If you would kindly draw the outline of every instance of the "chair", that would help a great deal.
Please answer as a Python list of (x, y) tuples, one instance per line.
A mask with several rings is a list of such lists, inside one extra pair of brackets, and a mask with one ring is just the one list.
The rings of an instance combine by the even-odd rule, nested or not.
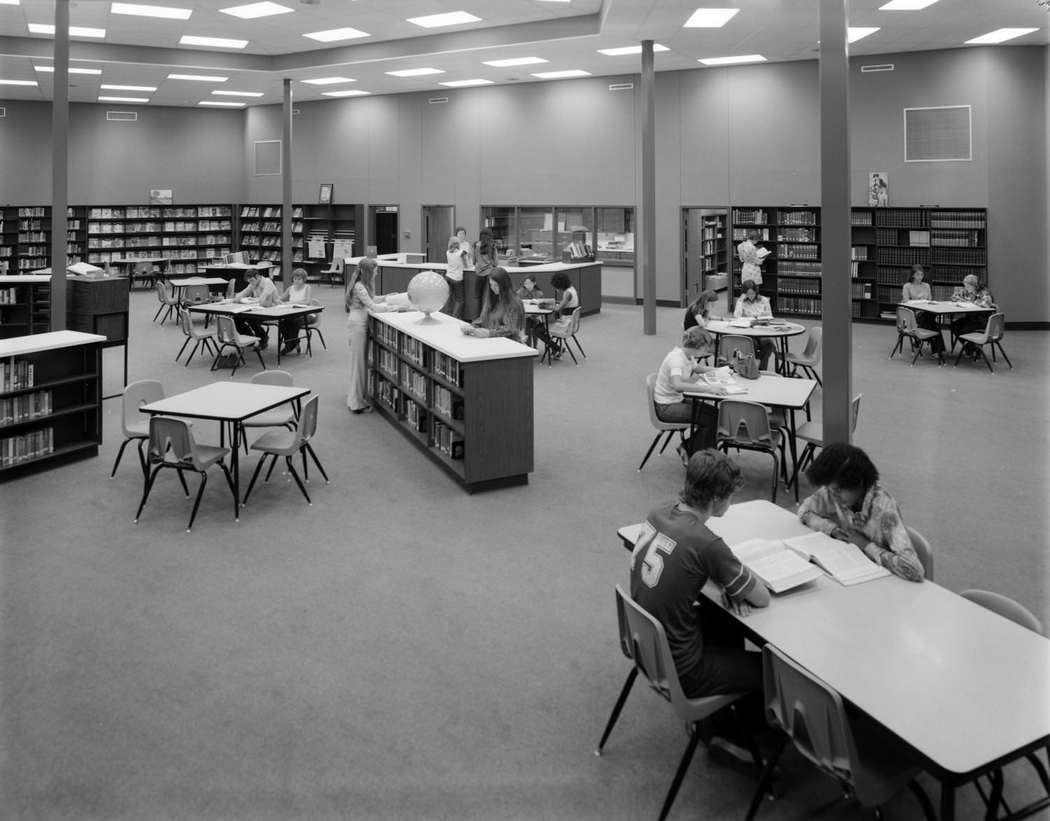
[(148, 463), (154, 467), (145, 478), (143, 494), (134, 521), (138, 522), (160, 469), (166, 468), (175, 469), (188, 498), (189, 492), (182, 471), (191, 470), (200, 474), (201, 478), (186, 532), (191, 530), (207, 481), (207, 469), (218, 463), (221, 468), (234, 497), (235, 519), (239, 519), (239, 511), (232, 477), (223, 459), (230, 453), (230, 448), (198, 444), (193, 437), (191, 423), (179, 418), (157, 415), (149, 420), (149, 448)]
[(757, 357), (758, 356), (754, 340), (750, 337), (737, 334), (725, 334), (718, 339), (718, 359), (733, 362), (738, 351), (741, 356), (751, 355)]
[(931, 547), (927, 539), (920, 533), (912, 527), (904, 525), (910, 539), (912, 546), (916, 553), (924, 570), (924, 578), (929, 581), (934, 581), (934, 561)]
[(649, 373), (646, 378), (646, 397), (650, 423), (653, 428), (657, 430), (657, 434), (652, 441), (638, 469), (639, 473), (642, 469), (662, 436), (666, 436), (658, 453), (662, 454), (671, 440), (676, 431), (679, 435), (680, 440), (684, 443), (684, 432), (689, 426), (676, 422), (666, 422), (657, 417), (654, 396), (654, 390), (657, 373)]
[[(816, 449), (824, 447), (824, 438), (822, 422), (806, 421), (796, 430), (796, 440), (802, 440), (807, 443), (800, 455), (795, 477), (791, 481), (797, 481), (797, 477), (813, 460)], [(863, 394), (858, 394), (852, 400), (850, 410), (850, 429), (851, 433), (855, 431), (858, 419), (860, 404)]]
[(747, 814), (747, 821), (755, 817), (777, 762), (789, 741), (805, 758), (839, 782), (846, 795), (866, 807), (877, 807), (906, 786), (912, 790), (923, 809), (926, 818), (935, 821), (936, 815), (927, 795), (914, 778), (921, 771), (913, 754), (886, 729), (846, 709), (841, 697), (836, 691), (773, 646), (766, 644), (763, 649), (764, 686), (767, 721), (785, 734), (779, 747), (768, 760)]
[(817, 326), (810, 329), (804, 350), (800, 353), (789, 352), (785, 359), (785, 371), (788, 376), (797, 377), (800, 368), (805, 376), (813, 379), (822, 386), (821, 378), (815, 367), (821, 362), (822, 348), (822, 327)]
[(195, 343), (183, 365), (188, 365), (199, 348), (211, 354), (217, 354), (217, 349), (214, 343), (216, 332), (214, 328), (208, 328), (194, 325), (189, 311), (184, 310), (179, 312), (179, 324), (186, 338), (175, 359), (177, 363), (190, 341)]
[(330, 286), (334, 287), (337, 283), (344, 284), (344, 260), (341, 258), (333, 257), (329, 267), (320, 272), (322, 276), (327, 276)]
[[(324, 348), (328, 349), (321, 330), (321, 324), (322, 312), (300, 316), (296, 328), (297, 334), (292, 339), (298, 343), (305, 339), (307, 354), (312, 357), (312, 334), (317, 334)], [(318, 298), (311, 298), (308, 304), (312, 306), (324, 306)], [(288, 342), (287, 335), (283, 341)]]
[[(548, 334), (552, 344), (559, 350), (563, 348), (569, 352), (575, 364), (578, 365), (578, 361), (572, 349), (571, 343), (575, 342), (582, 356), (586, 359), (586, 355), (576, 336), (579, 330), (581, 307), (577, 306), (572, 312), (567, 323), (556, 323), (550, 327)], [(550, 366), (550, 360), (548, 356), (548, 363)]]
[[(640, 671), (645, 676), (651, 688), (671, 705), (678, 718), (689, 725), (690, 737), (662, 806), (659, 817), (661, 821), (667, 816), (702, 735), (697, 725), (700, 721), (727, 707), (737, 716), (733, 704), (743, 697), (745, 693), (738, 693), (688, 699), (682, 691), (677, 672), (663, 626), (650, 614), (630, 598), (618, 584), (616, 588), (616, 597), (621, 649), (633, 666), (626, 678), (595, 752), (599, 757)], [(761, 759), (752, 739), (749, 739), (753, 758), (757, 767), (761, 768)]]
[(292, 459), (296, 454), (301, 454), (303, 466), (304, 479), (308, 480), (307, 455), (308, 453), (328, 484), (329, 478), (309, 442), (316, 432), (319, 397), (315, 394), (304, 405), (297, 426), (294, 430), (273, 430), (264, 434), (251, 444), (251, 449), (259, 451), (263, 453), (254, 471), (244, 498), (245, 505), (267, 457), (272, 459), (264, 480), (268, 482), (277, 460), (277, 456), (283, 456), (287, 467), (307, 502), (312, 506), (312, 502), (303, 483), (295, 469)]
[(132, 440), (136, 440), (140, 464), (144, 477), (148, 474), (146, 457), (142, 447), (149, 439), (149, 418), (140, 412), (141, 407), (164, 398), (165, 394), (161, 381), (156, 380), (138, 380), (127, 385), (122, 392), (122, 416), (121, 420), (122, 432), (125, 438), (120, 447), (109, 478), (114, 477), (126, 447)]
[(786, 485), (790, 484), (786, 472), (786, 461), (784, 449), (785, 438), (779, 429), (772, 429), (767, 408), (760, 403), (731, 399), (725, 399), (719, 404), (716, 447), (725, 452), (731, 447), (741, 450), (749, 450), (767, 453), (773, 458), (771, 501), (776, 501), (778, 475), (782, 474)]
[(245, 364), (243, 353), (247, 349), (255, 352), (263, 369), (266, 367), (261, 355), (261, 339), (255, 336), (242, 334), (238, 332), (232, 318), (228, 316), (216, 315), (216, 331), (219, 348), (211, 367), (213, 371), (217, 369), (224, 350), (231, 348), (236, 352), (230, 376), (233, 377), (240, 365)]
[[(1039, 635), (1043, 635), (1043, 625), (1034, 614), (1018, 602), (1004, 595), (990, 591), (977, 589), (970, 589), (960, 592), (961, 596)], [(1003, 781), (1002, 769), (994, 770), (990, 777), (992, 790), (990, 796), (986, 794), (979, 781), (974, 782), (986, 807), (1002, 805), (1009, 817), (1026, 817), (1023, 811), (1013, 816), (1009, 806), (1002, 795)], [(1046, 792), (1050, 795), (1050, 777), (1046, 768), (1034, 751), (1025, 756), (1035, 770)], [(1045, 750), (1050, 762), (1050, 744)]]
[(1012, 364), (1001, 345), (1001, 340), (1004, 334), (1005, 324), (1005, 317), (1003, 313), (994, 313), (989, 318), (984, 332), (976, 332), (961, 334), (955, 341), (963, 344), (956, 356), (954, 365), (957, 366), (965, 348), (965, 343), (969, 343), (976, 347), (989, 370), (994, 373), (991, 363), (984, 352), (984, 346), (989, 346), (992, 354), (992, 361), (996, 361), (996, 347), (1012, 370)]
[(136, 282), (144, 282), (147, 287), (152, 287), (156, 280), (153, 263), (149, 262), (135, 262), (132, 266), (130, 273), (130, 282), (132, 285)]
[(160, 321), (162, 325), (171, 316), (178, 316), (180, 309), (179, 301), (174, 297), (172, 288), (166, 283), (162, 281), (155, 281), (154, 286), (160, 305), (153, 319), (155, 323), (159, 317), (164, 314)]
[[(899, 352), (903, 353), (904, 340), (909, 339), (914, 343), (915, 351), (912, 361), (913, 366), (922, 352), (924, 345), (928, 345), (932, 353), (933, 347), (932, 339), (940, 337), (940, 331), (919, 327), (917, 323), (915, 312), (912, 308), (898, 304), (897, 309), (897, 331), (898, 335), (895, 346), (890, 355), (891, 360)], [(942, 366), (945, 362), (942, 351), (937, 351), (938, 360)]]
[[(289, 402), (287, 406), (283, 405), (248, 418), (242, 422), (241, 427), (245, 452), (249, 452), (245, 429), (250, 427), (257, 428), (265, 427), (272, 428), (278, 427), (293, 430), (298, 422), (294, 407)], [(286, 370), (266, 370), (253, 375), (249, 382), (256, 384), (264, 384), (290, 386), (294, 385), (293, 376)]]
[(182, 306), (186, 307), (190, 305), (203, 304), (210, 302), (210, 291), (207, 285), (192, 285), (185, 288), (182, 295)]

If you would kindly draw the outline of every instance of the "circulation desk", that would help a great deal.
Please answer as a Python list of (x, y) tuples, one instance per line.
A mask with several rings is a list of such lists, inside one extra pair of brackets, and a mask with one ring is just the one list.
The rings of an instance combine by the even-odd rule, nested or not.
[(536, 350), (509, 339), (466, 336), (460, 330), (463, 323), (447, 315), (435, 312), (427, 322), (420, 311), (373, 313), (369, 318), (367, 392), (376, 410), (420, 450), (466, 488), (469, 492), (526, 483), (533, 468), (533, 375)]

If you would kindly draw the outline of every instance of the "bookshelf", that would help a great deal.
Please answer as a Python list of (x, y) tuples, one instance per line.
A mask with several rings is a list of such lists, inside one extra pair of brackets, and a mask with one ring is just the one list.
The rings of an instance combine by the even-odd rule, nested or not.
[[(278, 205), (241, 205), (239, 219), (238, 248), (246, 253), (249, 264), (265, 260), (272, 262), (277, 267), (281, 262), (282, 224), (282, 207)], [(293, 263), (302, 263), (304, 256), (304, 206), (294, 204), (292, 218), (293, 252)]]
[(433, 315), (434, 323), (422, 323), (419, 312), (375, 314), (369, 318), (368, 392), (378, 412), (419, 449), (470, 492), (526, 482), (533, 467), (533, 378), (535, 350), (508, 339), (467, 337), (459, 331), (459, 322), (442, 314)]
[[(8, 274), (26, 274), (51, 265), (51, 206), (8, 206), (0, 209), (0, 269), (6, 268)], [(67, 259), (72, 263), (82, 258), (85, 250), (84, 221), (84, 208), (67, 207)]]
[(48, 332), (50, 328), (50, 275), (11, 275), (0, 278), (0, 339)]
[[(358, 226), (363, 224), (363, 205), (342, 204), (303, 205), (303, 248), (301, 264), (305, 264), (311, 279), (319, 279), (321, 275), (316, 272), (322, 262), (330, 262), (334, 256), (336, 242), (340, 243), (341, 251), (351, 250), (343, 256), (353, 256), (356, 250), (361, 247), (358, 243)], [(310, 240), (317, 240), (324, 243), (324, 253), (322, 257), (312, 256), (309, 250)]]
[(726, 270), (727, 260), (727, 218), (725, 214), (714, 214), (701, 217), (700, 282), (705, 283), (707, 277)]
[(86, 207), (86, 231), (87, 263), (103, 266), (112, 259), (135, 258), (167, 258), (169, 273), (192, 275), (197, 272), (199, 265), (229, 253), (232, 246), (232, 206), (207, 204), (174, 206), (145, 205), (91, 206)]
[(732, 238), (727, 252), (732, 258), (734, 300), (740, 293), (742, 267), (735, 248), (752, 231), (756, 232), (761, 242), (770, 252), (762, 267), (763, 281), (760, 290), (770, 301), (775, 315), (820, 316), (821, 298), (821, 257), (820, 208), (792, 205), (788, 206), (736, 206), (732, 208)]
[(106, 337), (70, 331), (59, 331), (0, 340), (0, 481), (34, 470), (74, 459), (96, 456), (102, 439), (101, 349)]

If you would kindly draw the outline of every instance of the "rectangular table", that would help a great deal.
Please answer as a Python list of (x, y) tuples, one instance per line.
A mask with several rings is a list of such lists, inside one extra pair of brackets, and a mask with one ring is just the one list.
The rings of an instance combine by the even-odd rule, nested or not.
[(289, 402), (297, 404), (300, 399), (311, 392), (308, 388), (227, 381), (220, 381), (165, 398), (141, 407), (139, 411), (152, 415), (164, 415), (196, 419), (214, 420), (220, 423), (220, 444), (225, 445), (225, 425), (231, 425), (231, 472), (234, 484), (235, 507), (239, 512), (240, 500), (239, 463), (239, 446), (243, 432), (243, 423), (249, 418)]
[(195, 277), (176, 278), (170, 279), (169, 282), (173, 289), (173, 296), (181, 302), (184, 289), (195, 286), (207, 286), (210, 290), (212, 286), (220, 286), (224, 288), (227, 286), (227, 280), (217, 277), (207, 277), (193, 276)]
[[(925, 760), (927, 770), (941, 781), (941, 821), (954, 818), (955, 788), (1050, 743), (1050, 641), (932, 582), (914, 583), (892, 576), (848, 587), (826, 577), (775, 598), (767, 609), (755, 609), (739, 623), (757, 639), (776, 646), (918, 752)], [(795, 515), (765, 500), (734, 504), (724, 517), (708, 519), (707, 526), (731, 546), (751, 538), (788, 538), (809, 532)], [(618, 532), (625, 546), (632, 546), (642, 525), (622, 527)], [(703, 594), (719, 602), (717, 588), (709, 583)], [(1050, 806), (1050, 798), (1043, 798), (1037, 806)]]
[[(189, 312), (204, 314), (207, 318), (211, 315), (243, 316), (263, 325), (279, 326), (282, 320), (300, 317), (304, 317), (324, 311), (324, 305), (304, 305), (296, 303), (283, 303), (267, 308), (242, 302), (238, 303), (225, 300), (219, 302), (188, 306)], [(279, 366), (281, 358), (281, 341), (278, 337), (276, 362)]]

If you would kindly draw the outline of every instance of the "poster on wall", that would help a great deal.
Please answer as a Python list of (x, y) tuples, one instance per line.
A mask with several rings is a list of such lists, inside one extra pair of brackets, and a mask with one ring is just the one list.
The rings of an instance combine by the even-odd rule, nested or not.
[(869, 173), (869, 205), (877, 207), (885, 207), (889, 205), (888, 194), (888, 176), (887, 172), (882, 172), (874, 171)]
[(341, 258), (345, 259), (353, 255), (352, 249), (353, 245), (353, 241), (348, 239), (334, 239), (333, 255), (333, 259)]
[(173, 189), (162, 189), (150, 188), (148, 199), (150, 205), (169, 205), (173, 204)]

